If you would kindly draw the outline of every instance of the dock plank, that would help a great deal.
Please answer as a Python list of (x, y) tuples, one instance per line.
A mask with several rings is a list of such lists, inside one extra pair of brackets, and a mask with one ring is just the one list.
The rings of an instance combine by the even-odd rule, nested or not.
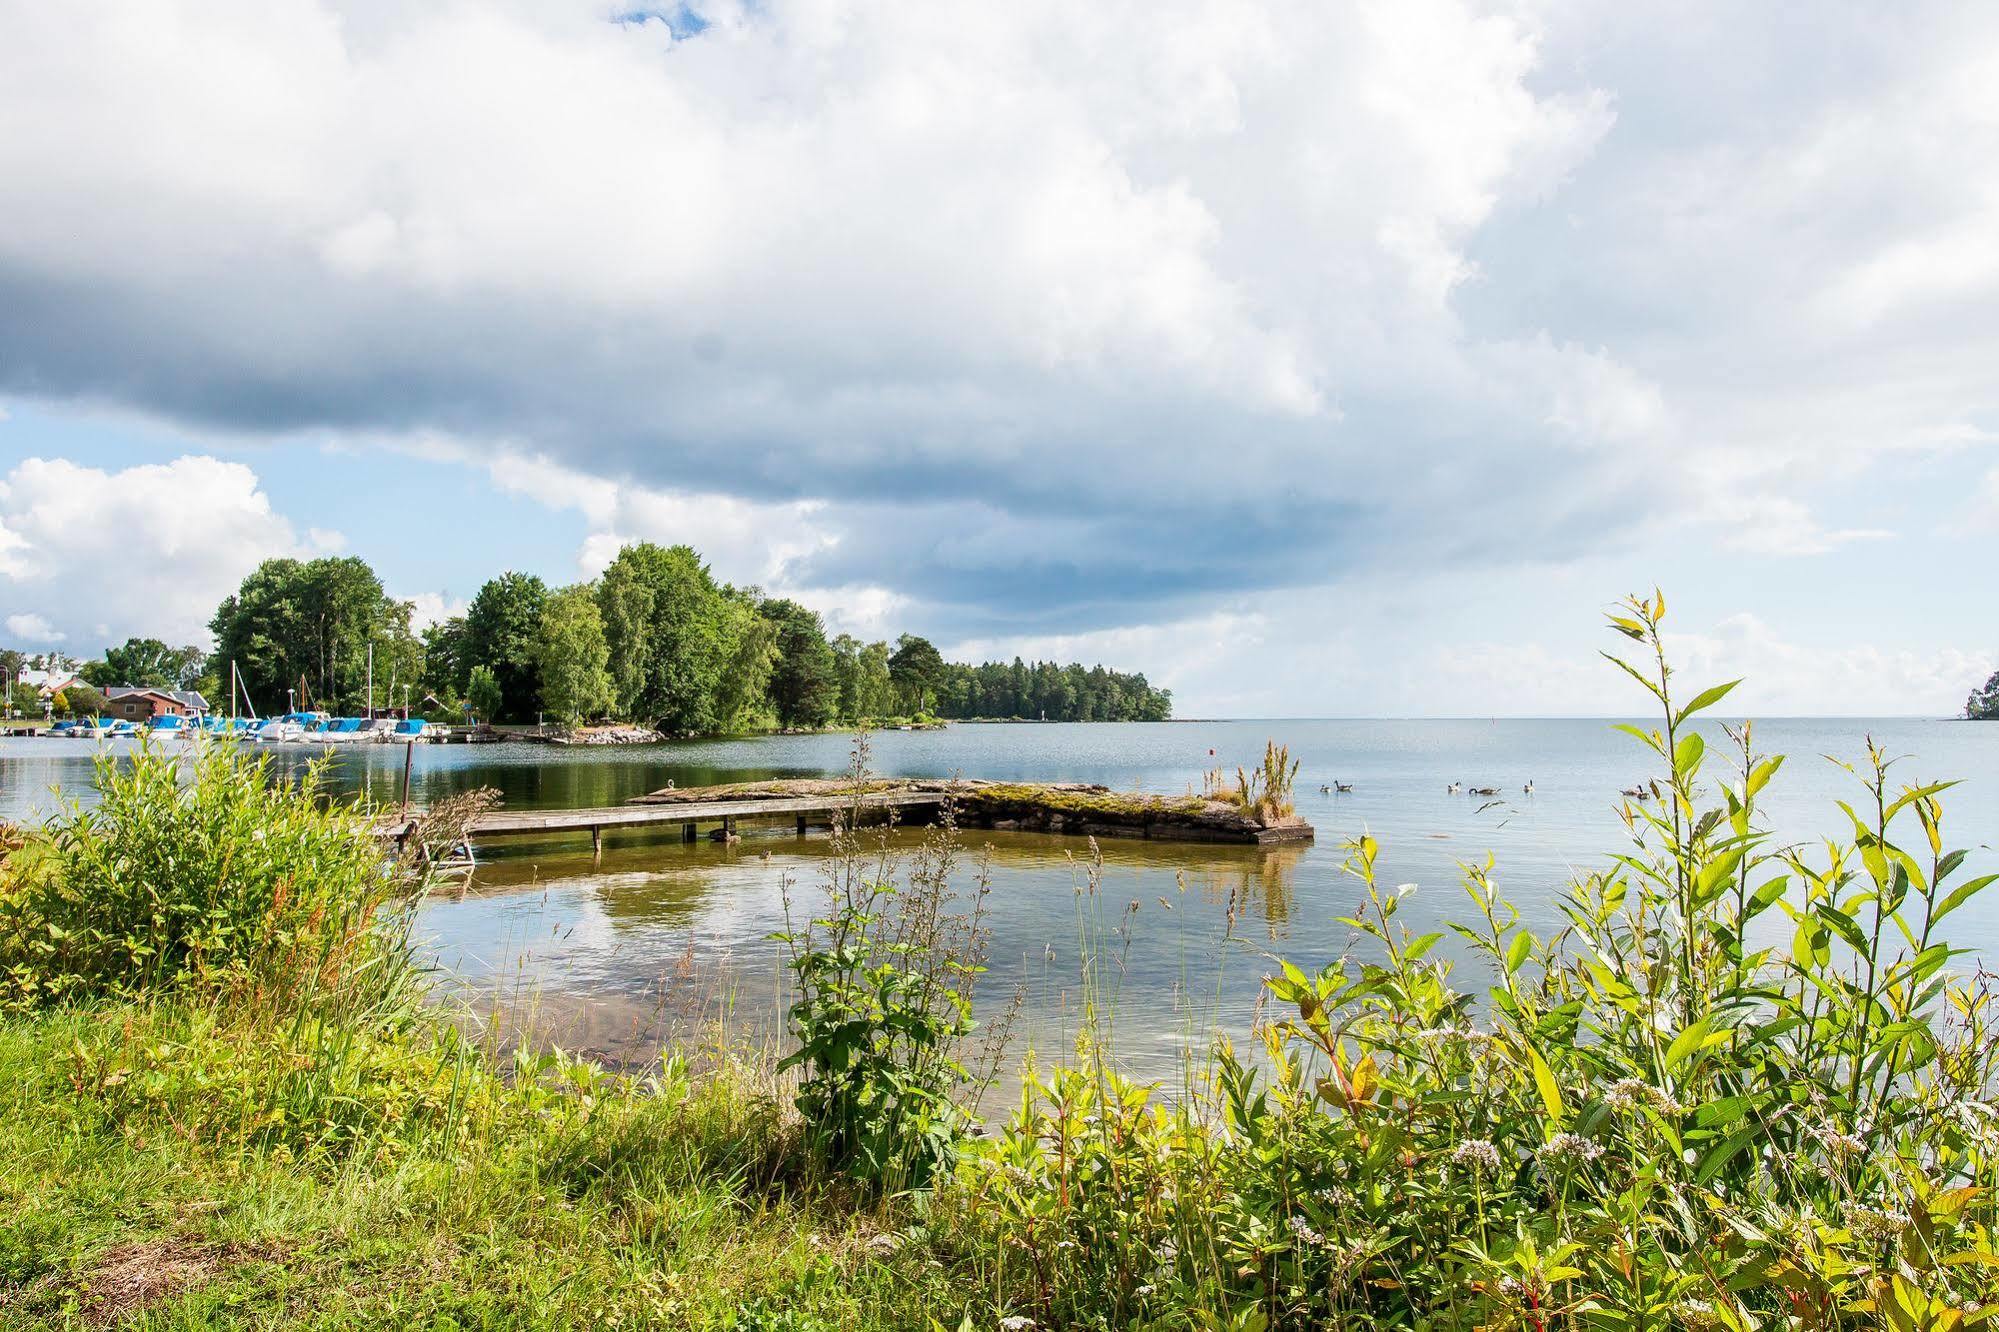
[[(807, 797), (621, 806), (560, 810), (494, 810), (476, 817), (466, 831), (475, 838), (612, 830), (651, 826), (668, 826), (764, 818), (830, 817), (853, 809), (854, 797)], [(948, 796), (935, 792), (894, 792), (861, 796), (861, 809), (941, 808)], [(399, 838), (407, 834), (416, 820), (396, 818), (379, 825), (382, 836)]]

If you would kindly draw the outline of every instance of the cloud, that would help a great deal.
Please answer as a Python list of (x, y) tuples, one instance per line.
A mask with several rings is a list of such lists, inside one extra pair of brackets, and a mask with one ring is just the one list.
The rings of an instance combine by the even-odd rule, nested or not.
[[(605, 23), (600, 6), (449, 5), (418, 10), (287, 0), (269, 7), (112, 5), (61, 18), (19, 4), (7, 22), (22, 68), (0, 99), (63, 134), (0, 136), (0, 206), (23, 216), (0, 244), (0, 386), (50, 397), (107, 398), (177, 420), (254, 432), (370, 432), (521, 441), (523, 451), (667, 500), (604, 531), (712, 522), (729, 542), (786, 504), (826, 504), (825, 522), (792, 511), (802, 544), (773, 557), (824, 587), (892, 581), (898, 595), (1077, 625), (1112, 602), (1130, 617), (1207, 585), (1292, 583), (1300, 572), (1273, 554), (1411, 543), (1407, 514), (1479, 494), (1518, 495), (1512, 531), (1559, 546), (1582, 536), (1570, 510), (1533, 504), (1516, 462), (1549, 428), (1587, 435), (1611, 353), (1551, 342), (1527, 373), (1467, 340), (1451, 303), (1479, 274), (1466, 242), (1501, 207), (1532, 207), (1590, 156), (1614, 121), (1600, 89), (1539, 90), (1536, 25), (1449, 0), (1393, 6), (945, 4), (933, 7), (695, 6), (707, 27), (688, 37), (659, 22)], [(1418, 436), (1451, 462), (1416, 484), (1383, 448), (1384, 421), (1415, 406)], [(1039, 567), (1016, 593), (965, 546), (1013, 542)], [(1570, 491), (1625, 490), (1635, 468), (1602, 453), (1577, 464)]]
[(9, 605), (24, 608), (7, 619), (8, 632), (46, 642), (68, 642), (80, 648), (101, 646), (108, 637), (153, 636), (174, 643), (207, 643), (206, 623), (219, 602), (263, 559), (284, 554), (309, 555), (287, 520), (273, 510), (253, 471), (239, 463), (190, 454), (167, 463), (139, 465), (112, 473), (61, 459), (26, 458), (0, 479), (0, 589)]
[(412, 607), (411, 624), (413, 629), (419, 633), (424, 629), (465, 613), (468, 603), (465, 599), (453, 599), (436, 592), (420, 592), (404, 599), (409, 601)]
[(1217, 0), (865, 6), (695, 0), (686, 19), (610, 21), (595, 0), (387, 6), (368, 0), (113, 0), (79, 9), (0, 0), (12, 61), (1, 91), (0, 259), (0, 394), (105, 405), (255, 438), (443, 440), (508, 486), (585, 515), (584, 575), (632, 535), (692, 540), (729, 576), (822, 596), (868, 588), (958, 639), (1201, 621), (1242, 596), (1386, 570), (1538, 567), (1616, 554), (1664, 531), (1809, 558), (1876, 535), (1878, 522), (1835, 523), (1815, 510), (1827, 477), (1857, 488), (1894, 460), (1989, 438), (1999, 337), (1988, 164), (1999, 151), (1999, 18), (1983, 7), (1919, 2), (1882, 21), (1836, 7), (1815, 24), (1727, 4), (1221, 3)]
[(46, 618), (37, 613), (7, 615), (5, 622), (6, 631), (13, 637), (30, 645), (53, 645), (66, 641), (68, 636), (59, 630)]

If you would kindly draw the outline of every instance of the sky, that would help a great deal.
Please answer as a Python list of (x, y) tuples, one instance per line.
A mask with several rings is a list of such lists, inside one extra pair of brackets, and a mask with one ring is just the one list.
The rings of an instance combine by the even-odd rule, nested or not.
[(586, 580), (627, 540), (692, 543), (724, 579), (799, 598), (856, 635), (926, 634), (950, 655), (1104, 660), (1172, 688), (1182, 716), (1604, 715), (1636, 710), (1632, 687), (1599, 659), (1603, 613), (1620, 594), (1659, 586), (1688, 679), (1746, 678), (1735, 701), (1756, 714), (1950, 714), (1999, 661), (1983, 580), (1999, 530), (1999, 7), (1987, 5), (1205, 0), (607, 5), (571, 0), (0, 0), (0, 644), (85, 655), (132, 634), (203, 643), (213, 606), (265, 557), (360, 554), (427, 620), (452, 613), (502, 569)]

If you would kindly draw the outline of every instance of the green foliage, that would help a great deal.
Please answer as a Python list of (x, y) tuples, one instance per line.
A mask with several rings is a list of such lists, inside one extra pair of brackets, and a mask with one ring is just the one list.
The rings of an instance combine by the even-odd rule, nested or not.
[(131, 995), (187, 987), (252, 990), (276, 1000), (337, 987), (357, 972), (388, 980), (396, 935), (381, 919), (407, 892), (356, 813), (331, 807), (320, 796), (317, 768), (292, 785), (272, 780), (268, 758), (253, 758), (232, 745), (212, 743), (184, 756), (144, 747), (124, 761), (108, 754), (97, 757), (95, 808), (72, 804), (22, 848), (9, 854), (0, 875), (0, 1003), (34, 1005), (104, 994)]
[[(1185, 1100), (1166, 1106), (1097, 1060), (1032, 1082), (1007, 1130), (967, 1154), (938, 1224), (1000, 1259), (995, 1301), (1046, 1326), (1223, 1326), (1251, 1316), (1264, 1328), (1393, 1327), (1448, 1329), (1975, 1328), (1997, 1317), (1999, 1003), (1983, 976), (1957, 977), (1940, 925), (1987, 886), (1942, 839), (1942, 783), (1892, 788), (1885, 759), (1873, 752), (1848, 813), (1852, 836), (1814, 850), (1774, 845), (1758, 819), (1758, 799), (1780, 767), (1738, 729), (1724, 770), (1692, 722), (1729, 692), (1720, 684), (1681, 704), (1670, 687), (1657, 597), (1628, 602), (1612, 626), (1649, 650), (1644, 663), (1619, 662), (1659, 703), (1661, 725), (1630, 730), (1661, 763), (1660, 800), (1626, 808), (1634, 848), (1571, 886), (1558, 935), (1539, 938), (1498, 893), (1491, 861), (1464, 868), (1473, 919), (1417, 934), (1404, 924), (1410, 887), (1382, 887), (1374, 838), (1353, 842), (1348, 867), (1363, 891), (1346, 954), (1312, 973), (1286, 962), (1265, 984), (1274, 1010), (1254, 1061), (1225, 1046)], [(1487, 976), (1481, 992), (1456, 985), (1457, 966), (1438, 945), (1452, 933)]]
[(889, 670), (889, 650), (885, 642), (863, 643), (848, 634), (840, 634), (832, 643), (838, 698), (836, 709), (838, 717), (857, 723), (879, 720), (896, 714), (897, 709), (894, 685)]
[(1967, 719), (1982, 720), (1999, 719), (1999, 672), (1995, 672), (1987, 680), (1983, 686), (1973, 692), (1967, 700), (1964, 714)]
[(441, 699), (462, 695), (468, 682), (471, 665), (465, 617), (453, 616), (429, 625), (422, 633), (423, 664), (421, 678), (422, 691)]
[(745, 705), (741, 696), (725, 700), (726, 676), (755, 621), (747, 598), (715, 583), (707, 567), (690, 547), (640, 543), (622, 548), (598, 583), (598, 595), (607, 637), (612, 645), (613, 676), (620, 708), (628, 715), (680, 734), (713, 733)]
[(1010, 664), (990, 662), (975, 666), (947, 662), (934, 692), (937, 715), (950, 718), (1018, 718), (1057, 721), (1161, 721), (1171, 717), (1171, 692), (1153, 688), (1142, 674), (1119, 673), (1101, 666), (1059, 665), (1049, 661), (1030, 664), (1017, 658)]
[(72, 683), (59, 693), (55, 701), (58, 714), (79, 718), (92, 717), (102, 714), (106, 704), (105, 696), (89, 684), (78, 681)]
[(541, 578), (509, 571), (483, 585), (468, 607), (464, 624), (462, 647), (467, 668), (485, 667), (497, 682), (501, 699), (515, 709), (531, 709), (534, 701), (541, 696), (540, 655), (545, 610), (550, 592)]
[[(968, 912), (953, 912), (950, 882), (957, 849), (949, 832), (927, 839), (900, 885), (885, 842), (871, 853), (857, 842), (858, 796), (843, 829), (838, 827), (820, 914), (804, 926), (793, 924), (787, 891), (787, 928), (776, 937), (786, 945), (797, 994), (786, 1015), (795, 1047), (778, 1068), (801, 1070), (796, 1103), (814, 1155), (827, 1168), (877, 1191), (925, 1187), (952, 1160), (967, 1120), (957, 1098), (972, 1080), (959, 1056), (959, 1043), (972, 1031), (971, 998), (976, 977), (984, 970), (983, 882)], [(867, 783), (865, 738), (856, 747), (851, 775), (856, 791)]]
[(217, 644), (212, 660), (233, 664), (252, 701), (263, 712), (282, 711), (292, 690), (300, 707), (313, 705), (335, 711), (359, 709), (366, 701), (370, 649), (374, 659), (375, 702), (380, 706), (388, 703), (391, 685), (415, 684), (422, 675), (422, 646), (410, 628), (411, 604), (387, 597), (378, 575), (358, 556), (303, 561), (286, 558), (264, 561), (219, 608), (209, 624)]
[(168, 689), (181, 689), (193, 687), (205, 664), (206, 654), (194, 646), (174, 648), (156, 638), (130, 638), (120, 646), (108, 649), (101, 661), (87, 663), (80, 672), (87, 682), (100, 687), (129, 685)]
[(904, 633), (898, 640), (896, 649), (888, 663), (890, 676), (905, 711), (911, 714), (928, 714), (936, 692), (945, 674), (946, 666), (939, 652), (926, 638)]
[(547, 598), (533, 652), (535, 672), (541, 681), (543, 706), (550, 712), (572, 724), (607, 713), (615, 701), (608, 666), (609, 650), (594, 592), (587, 585), (562, 589)]
[(492, 669), (482, 665), (472, 667), (464, 701), (478, 720), (491, 724), (498, 716), (504, 700)]
[(819, 727), (833, 720), (840, 701), (841, 686), (834, 653), (825, 636), (823, 624), (818, 614), (793, 601), (775, 598), (761, 604), (760, 613), (775, 629), (776, 656), (767, 688), (779, 721), (787, 727)]

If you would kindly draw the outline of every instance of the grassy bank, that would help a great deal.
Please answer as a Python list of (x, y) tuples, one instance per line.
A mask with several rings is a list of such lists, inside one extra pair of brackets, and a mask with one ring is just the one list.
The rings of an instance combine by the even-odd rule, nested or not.
[[(965, 1114), (983, 1080), (969, 998), (983, 968), (984, 876), (945, 831), (902, 860), (862, 833), (842, 833), (824, 884), (792, 892), (784, 931), (797, 990), (780, 1065), (719, 1049), (669, 1055), (648, 1077), (616, 1077), (553, 1053), (502, 1060), (423, 1006), (406, 939), (421, 874), (355, 856), (357, 815), (214, 750), (185, 783), (157, 756), (103, 775), (104, 802), (14, 845), (0, 874), (0, 1204), (0, 1314), (11, 1325), (615, 1326), (811, 1329), (1435, 1329), (1439, 1332), (1981, 1328), (1999, 1318), (1999, 997), (1948, 939), (1953, 915), (1990, 884), (1945, 837), (1946, 784), (1901, 781), (1881, 754), (1855, 773), (1848, 837), (1804, 848), (1776, 841), (1758, 811), (1781, 766), (1743, 726), (1712, 746), (1694, 723), (1729, 687), (1679, 694), (1661, 651), (1662, 602), (1635, 599), (1612, 623), (1640, 652), (1626, 668), (1658, 704), (1658, 725), (1629, 728), (1657, 765), (1656, 794), (1625, 807), (1628, 843), (1560, 892), (1561, 930), (1539, 935), (1501, 897), (1489, 862), (1464, 866), (1462, 920), (1413, 928), (1409, 889), (1378, 883), (1373, 840), (1351, 845), (1350, 947), (1311, 968), (1273, 959), (1254, 1047), (1216, 1046), (1171, 1099), (1125, 1081), (1091, 1041), (1029, 1081), (1017, 1112), (982, 1134)], [(1082, 1001), (1103, 1013), (1130, 920), (1090, 876), (1083, 905)], [(1239, 774), (1243, 797), (1280, 795), (1291, 765), (1274, 747), (1265, 784)]]

